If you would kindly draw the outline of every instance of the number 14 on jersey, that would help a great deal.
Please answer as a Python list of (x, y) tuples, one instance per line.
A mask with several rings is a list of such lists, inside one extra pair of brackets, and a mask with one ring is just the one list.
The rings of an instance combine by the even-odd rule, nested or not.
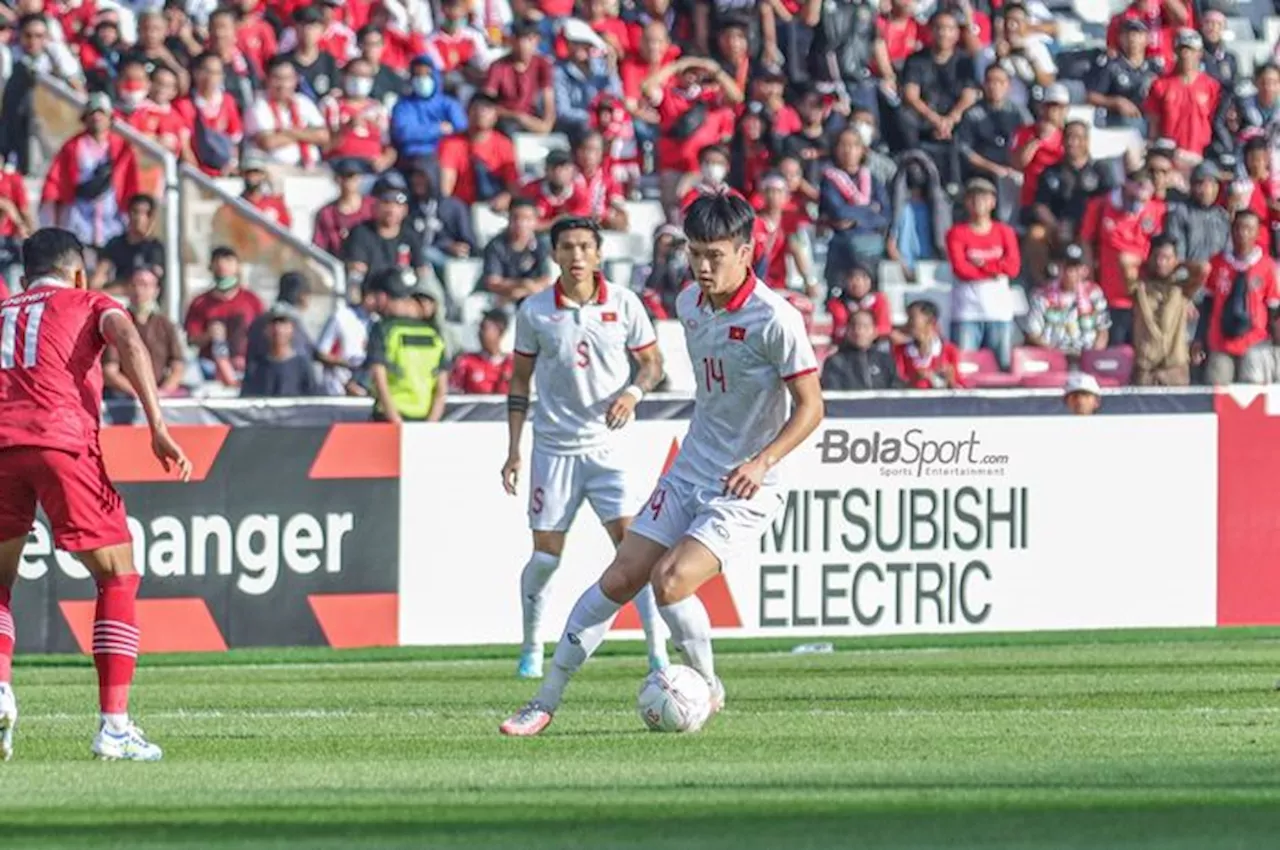
[(706, 391), (711, 392), (717, 388), (722, 393), (727, 392), (727, 383), (724, 368), (724, 364), (722, 358), (703, 357), (702, 361)]

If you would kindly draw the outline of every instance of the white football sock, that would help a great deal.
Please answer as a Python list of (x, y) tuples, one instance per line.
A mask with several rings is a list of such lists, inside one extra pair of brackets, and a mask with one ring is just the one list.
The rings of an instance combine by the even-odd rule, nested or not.
[(528, 652), (533, 651), (540, 652), (542, 645), (539, 636), (542, 611), (545, 600), (545, 588), (559, 564), (560, 557), (534, 550), (521, 575), (521, 598), (523, 614), (523, 651)]
[(129, 719), (127, 714), (112, 714), (102, 713), (101, 718), (107, 730), (114, 734), (122, 734), (128, 729), (129, 723)]
[(633, 600), (640, 618), (642, 626), (644, 631), (649, 654), (666, 657), (666, 637), (651, 585), (646, 584), (639, 594)]
[(613, 619), (622, 605), (608, 598), (597, 583), (588, 588), (577, 601), (569, 616), (564, 632), (556, 648), (551, 665), (535, 700), (549, 711), (554, 711), (561, 702), (564, 690), (570, 679), (602, 643)]
[(673, 641), (681, 650), (690, 666), (697, 670), (712, 685), (715, 680), (714, 663), (711, 642), (711, 627), (707, 611), (696, 595), (691, 595), (684, 600), (657, 608), (671, 631)]

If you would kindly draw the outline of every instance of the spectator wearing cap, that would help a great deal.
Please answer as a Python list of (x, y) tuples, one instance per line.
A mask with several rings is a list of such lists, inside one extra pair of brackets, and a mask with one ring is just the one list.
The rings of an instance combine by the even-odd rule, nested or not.
[(1000, 10), (996, 18), (993, 43), (976, 55), (975, 66), (980, 76), (989, 68), (997, 65), (1005, 70), (1010, 80), (1009, 100), (1023, 107), (1029, 107), (1031, 91), (1036, 87), (1047, 87), (1057, 80), (1057, 67), (1045, 42), (1030, 31), (1030, 21), (1026, 7), (1020, 2), (1007, 2)]
[(1266, 64), (1255, 69), (1253, 86), (1239, 86), (1233, 96), (1223, 96), (1214, 123), (1215, 148), (1222, 153), (1235, 153), (1242, 141), (1251, 137), (1268, 132), (1280, 123), (1280, 68), (1273, 64)]
[(397, 158), (397, 151), (389, 145), (389, 115), (384, 105), (370, 96), (373, 85), (373, 70), (361, 57), (350, 61), (344, 70), (342, 97), (333, 94), (321, 101), (320, 108), (329, 130), (330, 140), (324, 151), (326, 159), (354, 159), (367, 162), (373, 172), (380, 173), (393, 165)]
[(1205, 365), (1205, 381), (1214, 386), (1230, 384), (1241, 377), (1240, 370), (1244, 359), (1255, 346), (1266, 343), (1269, 337), (1269, 312), (1280, 308), (1280, 283), (1274, 261), (1263, 252), (1258, 243), (1260, 224), (1258, 214), (1245, 208), (1233, 216), (1230, 247), (1212, 260), (1200, 310), (1201, 319), (1197, 331), (1196, 347), (1207, 354)]
[(95, 288), (102, 288), (114, 283), (122, 283), (129, 280), (136, 269), (147, 269), (159, 280), (163, 279), (165, 271), (165, 247), (154, 237), (156, 205), (155, 200), (149, 195), (139, 194), (131, 198), (128, 205), (127, 221), (124, 232), (108, 241), (99, 254), (93, 272), (92, 282)]
[(1220, 187), (1219, 167), (1209, 162), (1198, 165), (1192, 175), (1190, 196), (1186, 202), (1169, 206), (1163, 232), (1173, 241), (1177, 258), (1185, 264), (1197, 284), (1203, 281), (1210, 260), (1227, 247), (1230, 235), (1230, 214), (1219, 201)]
[(217, 56), (223, 63), (226, 91), (235, 99), (242, 116), (247, 114), (254, 103), (254, 93), (262, 79), (262, 72), (238, 45), (237, 13), (231, 8), (219, 8), (210, 15), (209, 24), (208, 52)]
[(1235, 53), (1226, 48), (1226, 34), (1227, 20), (1224, 12), (1216, 8), (1208, 8), (1201, 14), (1200, 29), (1203, 44), (1202, 69), (1220, 83), (1225, 93), (1232, 91), (1239, 75), (1238, 59)]
[(293, 65), (300, 79), (299, 86), (301, 92), (319, 104), (339, 83), (339, 69), (343, 60), (321, 47), (325, 26), (321, 10), (317, 5), (299, 6), (293, 13), (293, 28), (285, 33), (285, 40), (281, 48), (286, 50), (285, 55)]
[(873, 290), (873, 274), (866, 265), (855, 265), (827, 293), (827, 309), (833, 320), (832, 338), (843, 339), (851, 316), (858, 312), (865, 312), (873, 318), (874, 339), (890, 339), (894, 333), (891, 315), (892, 311), (887, 296), (882, 292)]
[(552, 66), (548, 59), (538, 53), (540, 36), (537, 25), (529, 21), (518, 21), (513, 25), (510, 40), (510, 52), (490, 65), (481, 91), (492, 99), (498, 111), (499, 125), (506, 135), (519, 132), (543, 134), (551, 132), (556, 125), (556, 108)]
[[(82, 67), (64, 42), (52, 38), (50, 23), (45, 15), (37, 13), (28, 13), (19, 18), (17, 28), (17, 46), (13, 53), (13, 60), (15, 68), (21, 65), (27, 66), (36, 72), (45, 73), (63, 81), (76, 90), (85, 90), (85, 79)], [(6, 96), (17, 96), (19, 92), (6, 92)]]
[[(176, 327), (160, 308), (161, 287), (159, 276), (148, 266), (139, 266), (126, 275), (129, 314), (150, 357), (160, 394), (165, 397), (177, 394), (181, 388), (185, 370), (185, 348)], [(120, 398), (134, 398), (135, 393), (130, 383), (121, 371), (118, 350), (109, 345), (103, 355), (103, 382), (110, 395)]]
[(1096, 378), (1092, 375), (1082, 372), (1073, 372), (1068, 377), (1064, 387), (1064, 405), (1070, 414), (1080, 416), (1094, 415), (1101, 406), (1101, 389)]
[(553, 72), (556, 130), (571, 136), (586, 130), (590, 124), (590, 108), (600, 94), (607, 93), (620, 97), (622, 93), (619, 79), (610, 70), (605, 59), (606, 46), (603, 40), (587, 23), (575, 18), (569, 18), (564, 22), (562, 33), (568, 45), (568, 56), (556, 63)]
[(446, 83), (455, 88), (481, 86), (488, 66), (488, 46), (483, 33), (469, 23), (470, 8), (466, 0), (444, 0), (441, 4), (441, 18), (439, 27), (426, 36), (426, 54), (443, 75)]
[(837, 136), (834, 144), (832, 165), (824, 169), (820, 187), (819, 213), (833, 232), (829, 246), (826, 273), (828, 283), (836, 281), (856, 263), (877, 263), (883, 254), (885, 238), (891, 222), (888, 198), (883, 185), (873, 177), (864, 162), (865, 147), (857, 131), (846, 129)]
[(375, 207), (372, 219), (354, 227), (343, 246), (341, 256), (346, 263), (349, 277), (358, 282), (372, 278), (387, 269), (407, 270), (421, 279), (427, 275), (427, 264), (421, 239), (417, 237), (408, 221), (408, 201), (407, 184), (402, 175), (393, 171), (382, 176), (374, 186)]
[(966, 221), (953, 226), (947, 236), (947, 254), (955, 279), (952, 289), (951, 312), (956, 343), (962, 351), (974, 351), (984, 347), (992, 350), (1002, 369), (1010, 368), (1013, 303), (1010, 281), (1021, 273), (1021, 259), (1016, 234), (1011, 227), (993, 218), (996, 202), (996, 188), (991, 182), (981, 178), (975, 178), (966, 183), (965, 196)]
[(507, 393), (513, 369), (513, 355), (502, 350), (502, 341), (510, 322), (506, 311), (495, 309), (484, 314), (479, 327), (479, 351), (465, 353), (456, 358), (450, 376), (450, 391), (463, 394), (485, 394), (494, 395)]
[(426, 319), (417, 296), (425, 294), (414, 286), (412, 276), (395, 269), (385, 269), (370, 281), (371, 285), (388, 295), (380, 320), (373, 327), (369, 338), (368, 364), (374, 400), (373, 420), (397, 423), (419, 421), (438, 421), (443, 417), (448, 383), (441, 379), (445, 363), (445, 345), (434, 323)]
[[(416, 158), (405, 163), (405, 174), (409, 189), (409, 205), (408, 222), (414, 234), (422, 242), (424, 255), (434, 270), (437, 280), (445, 280), (445, 267), (449, 259), (473, 257), (479, 250), (471, 223), (470, 210), (456, 198), (439, 197), (434, 188), (431, 173), (432, 162), (425, 158)], [(447, 309), (457, 305), (450, 304), (447, 290), (444, 294)]]
[(123, 57), (124, 61), (135, 60), (143, 63), (148, 76), (152, 75), (158, 67), (167, 67), (175, 74), (180, 91), (185, 92), (190, 89), (190, 78), (187, 69), (188, 60), (175, 55), (166, 42), (168, 26), (164, 16), (158, 11), (148, 11), (139, 16), (137, 44)]
[[(459, 144), (465, 144), (469, 128), (468, 113), (456, 99), (443, 91), (441, 73), (431, 59), (425, 56), (414, 58), (410, 66), (410, 92), (396, 102), (390, 118), (390, 140), (401, 160), (434, 156), (441, 148), (442, 140), (450, 136), (459, 136)], [(492, 142), (495, 148), (510, 147), (509, 140), (499, 137)], [(494, 135), (491, 122), (484, 144)], [(491, 104), (486, 106), (483, 102), (474, 109), (492, 110)], [(502, 151), (497, 150), (495, 159), (500, 158)], [(514, 164), (514, 150), (510, 155)]]
[[(336, 10), (344, 8), (344, 0), (321, 0), (310, 7), (299, 7), (315, 9), (319, 14), (319, 30), (315, 43), (321, 51), (331, 56), (340, 68), (359, 54), (355, 32), (336, 16)], [(301, 36), (296, 27), (284, 32), (280, 41), (280, 52), (287, 52), (301, 42)], [(295, 23), (297, 19), (295, 11)]]
[(394, 68), (384, 60), (386, 53), (386, 40), (382, 30), (367, 24), (356, 33), (360, 55), (375, 70), (373, 78), (373, 88), (370, 96), (384, 104), (389, 111), (393, 109), (398, 100), (409, 93), (409, 85), (407, 73), (408, 59), (400, 69)]
[(573, 160), (576, 170), (574, 177), (574, 190), (581, 200), (581, 213), (597, 220), (603, 229), (621, 231), (628, 230), (628, 220), (625, 206), (626, 196), (621, 185), (609, 168), (605, 167), (605, 153), (603, 136), (597, 131), (591, 130), (579, 136), (571, 146)]
[(1174, 45), (1179, 27), (1188, 25), (1191, 18), (1190, 5), (1182, 0), (1132, 0), (1128, 7), (1111, 19), (1106, 32), (1106, 46), (1109, 54), (1119, 53), (1121, 31), (1125, 21), (1132, 20), (1142, 21), (1148, 31), (1147, 52), (1148, 57), (1160, 60), (1164, 72), (1174, 65)]
[(578, 193), (575, 186), (576, 170), (569, 151), (555, 150), (547, 154), (544, 177), (532, 180), (523, 187), (522, 195), (534, 204), (538, 217), (537, 230), (541, 232), (549, 229), (555, 219), (563, 215), (586, 215), (585, 197)]
[(313, 244), (336, 257), (342, 253), (343, 245), (353, 229), (360, 224), (373, 218), (376, 201), (372, 196), (361, 192), (363, 178), (371, 172), (366, 162), (355, 159), (340, 159), (333, 162), (332, 166), (339, 192), (338, 198), (321, 208), (316, 214), (313, 238)]
[(1038, 117), (1035, 123), (1020, 128), (1014, 135), (1012, 141), (1012, 161), (1015, 168), (1022, 172), (1023, 179), (1019, 200), (1020, 206), (1025, 210), (1034, 203), (1041, 174), (1051, 165), (1062, 159), (1064, 152), (1064, 138), (1063, 134), (1070, 97), (1066, 85), (1055, 83), (1044, 90), (1043, 97), (1037, 108)]
[(892, 208), (890, 214), (891, 224), (885, 244), (885, 258), (901, 265), (908, 280), (914, 280), (916, 266), (920, 261), (937, 259), (945, 254), (946, 236), (952, 225), (952, 201), (943, 186), (936, 165), (928, 155), (921, 151), (906, 151), (900, 158), (900, 167), (891, 185)]
[(43, 187), (41, 203), (50, 207), (52, 222), (71, 231), (87, 246), (101, 247), (124, 230), (124, 214), (128, 200), (139, 192), (139, 169), (132, 147), (122, 136), (112, 130), (112, 102), (106, 94), (96, 93), (89, 96), (82, 115), (84, 129), (64, 143), (52, 160)]
[(207, 378), (217, 377), (222, 384), (234, 385), (239, 382), (235, 373), (243, 370), (248, 344), (248, 328), (265, 310), (258, 296), (242, 285), (240, 263), (235, 251), (225, 245), (213, 248), (210, 263), (210, 272), (213, 279), (212, 288), (194, 298), (188, 308), (184, 323), (188, 343), (197, 348), (203, 372)]
[(1132, 301), (1125, 282), (1148, 257), (1152, 240), (1164, 228), (1164, 212), (1152, 201), (1153, 187), (1150, 175), (1144, 168), (1129, 174), (1121, 188), (1093, 198), (1087, 204), (1080, 228), (1079, 241), (1097, 272), (1096, 280), (1101, 286), (1110, 309), (1112, 324), (1110, 342), (1114, 345), (1130, 345), (1132, 337)]
[(1134, 352), (1134, 368), (1132, 383), (1138, 386), (1187, 386), (1190, 382), (1190, 355), (1188, 341), (1188, 313), (1203, 276), (1179, 265), (1176, 245), (1171, 237), (1162, 234), (1153, 240), (1149, 260), (1140, 267), (1127, 266), (1126, 286), (1133, 303), (1132, 343)]
[(498, 211), (505, 211), (519, 182), (513, 145), (510, 140), (495, 128), (498, 111), (493, 101), (483, 94), (477, 94), (468, 105), (468, 127), (442, 139), (439, 150), (440, 192), (443, 197), (454, 197), (468, 205), (485, 202)]
[(1172, 139), (1180, 150), (1197, 162), (1213, 138), (1213, 120), (1219, 105), (1221, 86), (1216, 79), (1201, 70), (1202, 39), (1195, 30), (1184, 29), (1179, 31), (1176, 43), (1176, 58), (1172, 72), (1153, 83), (1144, 106), (1148, 119), (1148, 137), (1153, 140), (1165, 137)]
[(295, 326), (290, 338), (296, 352), (309, 362), (317, 358), (317, 347), (305, 327), (303, 319), (310, 301), (311, 289), (305, 277), (300, 272), (287, 272), (280, 276), (276, 301), (266, 313), (254, 320), (247, 332), (247, 344), (246, 357), (249, 364), (266, 357), (270, 350), (269, 324), (274, 320), (270, 313), (282, 313), (288, 316)]
[(1059, 161), (1047, 167), (1040, 176), (1033, 205), (1024, 219), (1029, 224), (1024, 245), (1024, 267), (1033, 280), (1041, 282), (1051, 254), (1063, 248), (1074, 240), (1089, 201), (1096, 196), (1109, 192), (1117, 181), (1112, 164), (1096, 162), (1089, 155), (1089, 127), (1082, 122), (1072, 121), (1063, 130), (1063, 156)]
[(258, 96), (247, 115), (245, 133), (252, 150), (260, 151), (272, 164), (306, 170), (319, 165), (322, 149), (330, 143), (330, 133), (316, 104), (297, 90), (299, 77), (288, 57), (276, 56), (267, 63), (267, 89)]
[(838, 347), (822, 364), (821, 385), (824, 390), (847, 391), (896, 389), (903, 386), (893, 354), (877, 346), (876, 319), (870, 312), (859, 310), (852, 314), (843, 330)]
[(731, 77), (718, 65), (706, 58), (682, 57), (669, 65), (665, 65), (644, 81), (641, 91), (657, 112), (660, 120), (657, 159), (663, 203), (671, 220), (676, 220), (675, 203), (685, 192), (699, 169), (699, 156), (707, 146), (721, 144), (732, 135), (734, 120), (733, 107), (742, 102), (743, 93)]
[(1147, 123), (1142, 109), (1152, 85), (1163, 73), (1163, 60), (1148, 55), (1149, 33), (1145, 22), (1137, 18), (1127, 18), (1120, 25), (1118, 52), (1113, 56), (1100, 55), (1096, 68), (1085, 80), (1087, 92), (1086, 100), (1089, 105), (1105, 110), (1105, 126), (1113, 128), (1134, 128), (1145, 136)]
[(959, 369), (960, 355), (955, 345), (944, 339), (938, 327), (938, 310), (933, 302), (921, 299), (910, 303), (907, 308), (906, 340), (894, 346), (893, 352), (899, 378), (906, 387), (916, 389), (957, 389), (966, 387)]
[[(790, 194), (785, 181), (780, 175), (773, 173), (766, 176), (760, 183), (763, 204), (756, 215), (763, 224), (763, 249), (758, 249), (762, 255), (756, 265), (756, 276), (771, 288), (784, 291), (791, 288), (787, 261), (790, 256), (799, 278), (803, 281), (806, 298), (810, 299), (818, 297), (817, 283), (813, 274), (805, 218), (790, 207)], [(810, 312), (813, 305), (805, 303)]]
[(223, 63), (214, 53), (204, 53), (196, 59), (193, 71), (193, 86), (189, 93), (174, 104), (174, 109), (185, 124), (197, 165), (206, 174), (212, 176), (227, 176), (239, 169), (239, 148), (244, 136), (244, 128), (240, 109), (235, 99), (225, 88), (225, 75)]
[(931, 21), (932, 47), (919, 51), (905, 62), (902, 74), (902, 99), (907, 108), (898, 114), (904, 128), (904, 140), (908, 148), (922, 148), (938, 159), (944, 183), (953, 183), (959, 180), (957, 154), (954, 142), (954, 131), (965, 111), (977, 101), (979, 94), (972, 60), (957, 49), (960, 33), (955, 14), (939, 11)]
[(982, 177), (994, 182), (1004, 179), (1015, 179), (1018, 173), (1012, 166), (1010, 143), (1017, 130), (1031, 121), (1027, 109), (1009, 98), (1010, 77), (1008, 72), (1000, 63), (987, 66), (984, 76), (983, 99), (966, 110), (955, 132), (962, 161), (962, 172), (967, 178)]
[(1186, 201), (1186, 194), (1179, 188), (1182, 180), (1181, 171), (1177, 168), (1178, 150), (1176, 143), (1169, 139), (1159, 139), (1147, 146), (1146, 167), (1151, 176), (1153, 185), (1152, 201), (1165, 213), (1170, 205)]
[(516, 303), (546, 288), (552, 282), (547, 245), (537, 235), (537, 211), (533, 201), (518, 197), (512, 204), (507, 228), (486, 245), (483, 255), (483, 270), (478, 290), (489, 292), (496, 297), (500, 306)]
[(291, 215), (283, 197), (274, 191), (264, 157), (252, 152), (244, 160), (241, 170), (243, 181), (242, 199), (264, 216), (286, 230), (292, 226)]
[(1059, 350), (1074, 358), (1087, 350), (1107, 348), (1110, 323), (1106, 299), (1100, 287), (1089, 279), (1092, 272), (1083, 249), (1078, 244), (1067, 245), (1060, 259), (1058, 277), (1037, 288), (1031, 298), (1025, 323), (1026, 341), (1031, 345)]
[(311, 359), (298, 353), (295, 344), (297, 329), (291, 313), (280, 305), (275, 305), (264, 316), (265, 326), (264, 331), (266, 350), (261, 355), (248, 358), (240, 395), (244, 398), (278, 398), (316, 396), (318, 388)]

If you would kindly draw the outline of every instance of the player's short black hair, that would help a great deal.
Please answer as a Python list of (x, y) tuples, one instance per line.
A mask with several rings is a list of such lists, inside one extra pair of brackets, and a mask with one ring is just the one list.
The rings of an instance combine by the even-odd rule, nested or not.
[(558, 245), (559, 236), (571, 230), (587, 230), (592, 233), (597, 249), (602, 247), (602, 238), (599, 224), (594, 218), (583, 216), (565, 216), (556, 220), (550, 229), (549, 238), (553, 251)]
[(685, 213), (684, 229), (689, 242), (709, 243), (730, 239), (739, 244), (744, 244), (751, 240), (755, 219), (754, 210), (742, 197), (726, 193), (704, 195), (694, 200)]
[(922, 314), (935, 323), (938, 318), (938, 309), (935, 303), (926, 299), (918, 299), (908, 304), (906, 312), (910, 313), (914, 311)]
[(48, 227), (36, 231), (23, 242), (21, 250), (24, 277), (28, 282), (46, 276), (64, 277), (66, 273), (84, 265), (84, 247), (76, 235), (64, 228)]

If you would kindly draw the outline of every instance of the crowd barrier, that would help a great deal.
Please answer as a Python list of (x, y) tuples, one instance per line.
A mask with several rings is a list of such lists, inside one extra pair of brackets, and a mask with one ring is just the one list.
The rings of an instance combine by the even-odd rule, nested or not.
[[(832, 397), (823, 427), (786, 462), (784, 503), (770, 529), (701, 591), (719, 637), (823, 637), (917, 633), (1280, 624), (1280, 392), (1124, 393), (1108, 397), (1098, 417), (1069, 417), (1055, 395), (1031, 393), (941, 396)], [(174, 425), (197, 466), (193, 484), (168, 481), (150, 457), (146, 430), (124, 425), (103, 429), (107, 463), (128, 504), (137, 568), (146, 575), (139, 604), (144, 651), (198, 651), (267, 645), (375, 646), (515, 643), (521, 634), (518, 576), (528, 554), (526, 481), (518, 498), (503, 494), (498, 476), (507, 443), (500, 399), (458, 405), (454, 421), (405, 427), (323, 419), (312, 407), (301, 424), (287, 425), (277, 409), (262, 423)], [(14, 597), (20, 650), (81, 653), (89, 647), (94, 586), (76, 560), (53, 549), (43, 516), (32, 532)], [(690, 403), (684, 399), (647, 399), (615, 449), (634, 482), (637, 509), (684, 439)], [(584, 506), (551, 587), (545, 623), (554, 632), (577, 596), (610, 560), (612, 544)], [(628, 605), (613, 627), (621, 636), (637, 635), (638, 619)]]

